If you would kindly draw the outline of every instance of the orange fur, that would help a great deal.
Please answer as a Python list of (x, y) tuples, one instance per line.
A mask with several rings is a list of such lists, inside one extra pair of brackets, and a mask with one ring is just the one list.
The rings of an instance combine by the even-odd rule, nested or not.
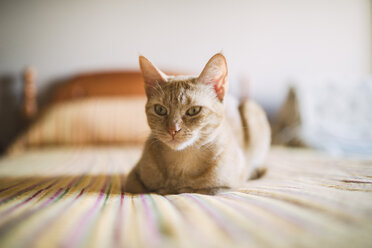
[[(224, 95), (228, 87), (227, 76), (227, 66), (225, 58), (222, 54), (217, 54), (210, 59), (199, 77), (173, 77), (167, 76), (154, 66), (145, 57), (140, 57), (140, 66), (143, 74), (148, 100), (146, 106), (146, 111), (148, 123), (151, 129), (151, 133), (145, 145), (141, 159), (129, 174), (125, 188), (127, 192), (138, 193), (155, 192), (161, 194), (169, 194), (191, 192), (198, 193), (213, 194), (219, 191), (235, 188), (243, 185), (254, 173), (257, 166), (261, 165), (270, 144), (270, 130), (265, 113), (258, 105), (250, 101), (244, 102), (240, 107), (240, 113), (236, 100)], [(187, 111), (193, 106), (201, 106), (201, 110), (193, 116), (188, 116)], [(155, 105), (160, 105), (163, 111), (159, 114), (155, 110)], [(177, 127), (177, 134), (173, 131)], [(251, 137), (248, 141), (246, 137)]]

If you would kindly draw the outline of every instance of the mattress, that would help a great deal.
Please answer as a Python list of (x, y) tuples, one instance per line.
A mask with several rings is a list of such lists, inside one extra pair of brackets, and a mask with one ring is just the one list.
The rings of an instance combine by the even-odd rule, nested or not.
[(3, 157), (0, 161), (0, 247), (372, 247), (372, 162), (367, 160), (335, 159), (312, 151), (277, 147), (272, 148), (266, 162), (267, 172), (263, 178), (248, 182), (243, 188), (213, 196), (196, 194), (168, 195), (164, 196), (153, 194), (132, 195), (124, 193), (125, 176), (141, 154), (141, 147), (135, 146), (116, 147), (60, 147), (29, 150), (19, 155)]

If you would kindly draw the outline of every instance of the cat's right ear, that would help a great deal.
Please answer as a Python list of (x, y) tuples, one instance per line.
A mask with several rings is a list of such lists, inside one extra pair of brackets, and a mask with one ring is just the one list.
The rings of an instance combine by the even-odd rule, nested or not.
[(153, 65), (148, 59), (143, 56), (139, 56), (139, 63), (145, 85), (145, 89), (147, 97), (151, 96), (156, 86), (160, 85), (166, 81), (166, 75)]

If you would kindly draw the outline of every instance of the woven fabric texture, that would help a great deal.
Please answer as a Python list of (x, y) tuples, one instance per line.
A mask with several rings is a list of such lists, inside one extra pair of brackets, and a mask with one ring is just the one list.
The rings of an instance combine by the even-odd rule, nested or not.
[(267, 174), (261, 179), (249, 182), (245, 187), (235, 191), (222, 193), (215, 196), (192, 194), (170, 195), (164, 196), (153, 194), (131, 195), (124, 193), (125, 176), (141, 154), (141, 147), (78, 147), (34, 149), (17, 156), (9, 156), (0, 160), (0, 247), (372, 247), (372, 161), (335, 160), (323, 155), (305, 150), (281, 148), (272, 148), (266, 163), (268, 169)]

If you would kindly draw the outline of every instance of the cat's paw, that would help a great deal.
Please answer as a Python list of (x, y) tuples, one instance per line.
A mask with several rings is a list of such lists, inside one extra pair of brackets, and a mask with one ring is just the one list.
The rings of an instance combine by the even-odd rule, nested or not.
[(262, 178), (266, 173), (267, 171), (268, 170), (264, 167), (258, 167), (254, 169), (253, 170), (250, 174), (248, 180), (254, 180)]
[(168, 195), (177, 193), (173, 191), (165, 188), (159, 188), (161, 189), (157, 189), (155, 192), (158, 194), (163, 195)]
[(148, 193), (148, 192), (142, 182), (134, 171), (132, 171), (128, 176), (124, 187), (124, 191), (127, 193), (136, 194)]
[(202, 189), (195, 193), (210, 195), (216, 195), (216, 194), (225, 192), (231, 190), (230, 188), (224, 187), (215, 187), (217, 188), (212, 188)]
[(177, 191), (180, 193), (192, 193), (201, 194), (210, 195), (214, 195), (218, 193), (224, 192), (230, 189), (226, 187), (213, 187), (211, 188), (202, 188), (198, 189), (188, 188), (182, 188)]

